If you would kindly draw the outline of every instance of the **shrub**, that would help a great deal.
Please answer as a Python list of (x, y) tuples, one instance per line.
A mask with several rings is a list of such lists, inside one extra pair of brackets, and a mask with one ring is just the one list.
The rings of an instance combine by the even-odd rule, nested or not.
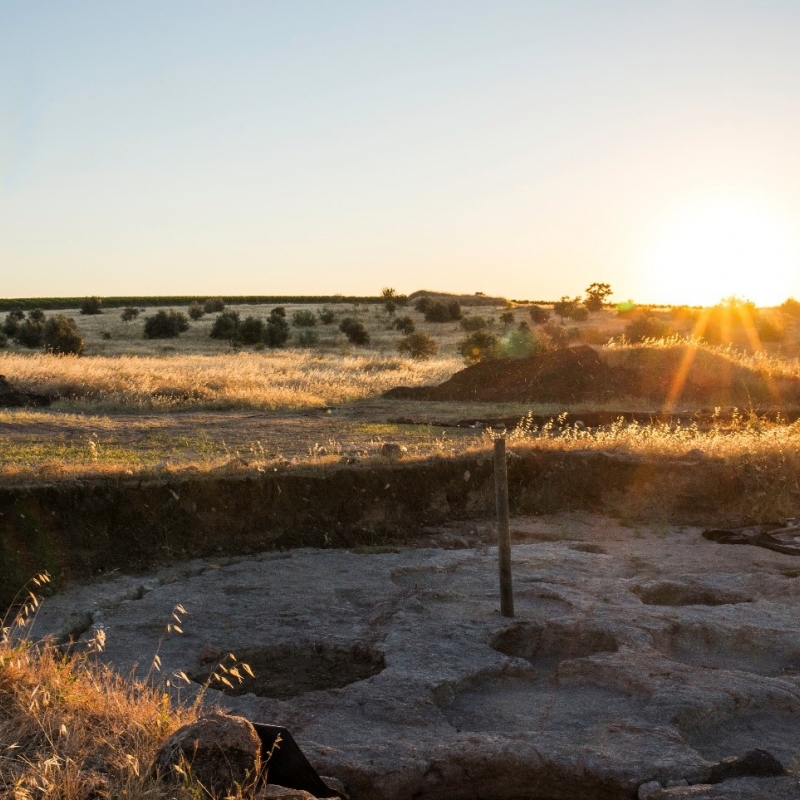
[(6, 315), (3, 326), (3, 331), (6, 335), (11, 337), (15, 336), (21, 322), (25, 317), (24, 312), (20, 310), (12, 310)]
[(608, 283), (600, 283), (594, 282), (585, 290), (586, 296), (585, 307), (587, 312), (596, 312), (601, 310), (606, 302), (608, 297), (613, 293)]
[(515, 319), (514, 315), (512, 311), (506, 311), (500, 314), (500, 320), (504, 327), (504, 329), (513, 324)]
[(295, 327), (306, 328), (316, 327), (317, 319), (314, 313), (308, 310), (297, 310), (292, 317), (292, 322)]
[(523, 358), (532, 355), (538, 348), (538, 343), (534, 334), (526, 323), (522, 322), (519, 327), (503, 338), (502, 343), (503, 354), (507, 357), (512, 358)]
[(779, 306), (779, 309), (786, 315), (794, 317), (800, 317), (800, 303), (794, 297), (790, 297)]
[(144, 338), (152, 339), (175, 338), (179, 336), (181, 332), (188, 330), (189, 324), (187, 317), (182, 313), (171, 309), (168, 311), (162, 309), (152, 316), (145, 319), (144, 332)]
[(302, 347), (312, 347), (318, 344), (319, 340), (319, 334), (314, 330), (313, 330), (307, 328), (300, 331), (297, 338), (298, 345)]
[(123, 311), (121, 316), (122, 322), (129, 322), (137, 319), (140, 313), (140, 309), (133, 307), (126, 307)]
[(322, 324), (325, 325), (334, 324), (336, 317), (334, 312), (331, 308), (324, 307), (318, 311), (318, 315)]
[(44, 323), (46, 318), (44, 311), (40, 308), (35, 308), (28, 312), (28, 319), (34, 322), (40, 323)]
[(110, 340), (112, 339), (112, 335), (110, 331), (106, 330), (104, 331), (103, 331), (101, 335), (103, 340)]
[(97, 315), (102, 313), (102, 298), (94, 296), (92, 297), (85, 297), (80, 306), (80, 313), (83, 315)]
[(397, 318), (392, 323), (393, 327), (406, 335), (408, 335), (414, 332), (416, 328), (414, 321), (410, 316), (407, 315)]
[(663, 338), (669, 334), (670, 328), (668, 323), (651, 314), (645, 313), (635, 317), (625, 326), (624, 333), (627, 339), (632, 342), (640, 342), (646, 339), (659, 339)]
[(56, 354), (65, 354), (80, 355), (84, 349), (84, 340), (80, 335), (75, 320), (59, 314), (51, 316), (45, 323), (43, 337), (44, 346), (47, 351)]
[(685, 305), (683, 306), (672, 306), (669, 311), (671, 318), (676, 322), (681, 323), (689, 321), (693, 321), (696, 317), (696, 312), (692, 309)]
[(460, 304), (457, 300), (449, 300), (447, 301), (435, 301), (430, 303), (424, 312), (425, 319), (429, 322), (443, 323), (461, 320), (462, 314)]
[(487, 322), (485, 318), (481, 316), (469, 316), (461, 319), (460, 323), (463, 330), (470, 332), (485, 329), (487, 326)]
[(580, 305), (581, 301), (580, 297), (570, 298), (567, 296), (563, 296), (558, 302), (554, 303), (554, 312), (563, 320), (572, 316), (576, 308)]
[(433, 302), (431, 298), (427, 296), (421, 296), (415, 301), (414, 306), (415, 310), (425, 315)]
[(398, 341), (397, 346), (398, 352), (415, 360), (426, 360), (436, 355), (438, 351), (438, 346), (435, 340), (429, 335), (423, 332), (413, 332)]
[(547, 338), (547, 342), (551, 348), (560, 349), (567, 347), (570, 339), (569, 333), (561, 326), (553, 322), (549, 322), (541, 328), (542, 332)]
[(206, 299), (203, 304), (203, 309), (205, 313), (219, 313), (225, 310), (225, 304), (223, 299), (219, 297), (215, 297)]
[(210, 338), (229, 341), (231, 343), (235, 342), (238, 338), (240, 321), (238, 312), (231, 310), (220, 313), (215, 319), (209, 334)]
[(549, 320), (550, 314), (548, 310), (536, 305), (534, 305), (529, 308), (529, 315), (533, 324), (544, 324)]
[(244, 345), (253, 345), (263, 340), (264, 332), (264, 324), (262, 320), (249, 315), (239, 324), (238, 331), (238, 338)]
[(587, 320), (589, 315), (589, 309), (584, 305), (577, 305), (569, 317), (574, 321), (578, 322), (582, 322)]
[(351, 317), (347, 317), (341, 321), (339, 328), (346, 336), (349, 342), (355, 345), (367, 345), (370, 341), (369, 335), (363, 324), (359, 321)]
[(204, 308), (199, 302), (194, 302), (189, 305), (188, 310), (189, 315), (192, 320), (196, 321), (200, 319), (204, 316), (205, 312)]
[(14, 341), (23, 346), (32, 349), (42, 346), (44, 339), (44, 323), (38, 320), (24, 319), (18, 326), (14, 336)]
[(762, 317), (756, 321), (756, 331), (761, 343), (779, 342), (785, 340), (786, 336), (786, 330), (773, 320)]
[(382, 302), (386, 311), (392, 316), (396, 311), (398, 306), (397, 298), (398, 300), (398, 295), (395, 289), (390, 287), (384, 287), (381, 291)]
[(271, 311), (265, 327), (264, 338), (264, 342), (271, 348), (275, 348), (283, 346), (288, 340), (290, 333), (289, 325), (286, 319), (286, 313), (284, 307), (276, 307)]
[(1, 330), (0, 331), (0, 348), (2, 348), (6, 347), (8, 342), (8, 338), (6, 334)]
[(475, 363), (490, 360), (494, 360), (502, 356), (502, 351), (499, 339), (493, 334), (484, 330), (480, 330), (472, 333), (461, 342), (458, 347), (459, 352), (464, 358), (467, 363)]

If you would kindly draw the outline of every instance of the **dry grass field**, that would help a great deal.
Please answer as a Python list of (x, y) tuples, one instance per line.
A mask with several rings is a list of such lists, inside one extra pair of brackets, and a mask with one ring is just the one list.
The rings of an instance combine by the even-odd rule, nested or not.
[[(319, 338), (312, 347), (297, 347), (300, 329), (293, 326), (287, 348), (272, 350), (262, 346), (235, 348), (209, 335), (216, 314), (207, 314), (176, 339), (143, 339), (143, 319), (156, 310), (146, 308), (135, 321), (122, 321), (122, 309), (108, 309), (94, 316), (68, 310), (86, 341), (85, 356), (52, 356), (11, 343), (0, 352), (0, 372), (20, 388), (60, 397), (49, 409), (0, 411), (0, 478), (5, 481), (48, 480), (61, 477), (181, 470), (252, 469), (283, 461), (317, 463), (375, 456), (384, 441), (405, 443), (409, 458), (456, 454), (488, 445), (482, 431), (448, 427), (465, 418), (512, 419), (530, 412), (555, 418), (567, 411), (576, 420), (587, 408), (561, 404), (522, 404), (413, 403), (380, 399), (387, 388), (441, 383), (465, 365), (457, 347), (466, 334), (459, 322), (431, 323), (410, 305), (390, 315), (381, 304), (332, 305), (337, 323), (313, 327)], [(664, 424), (615, 425), (586, 430), (568, 426), (534, 430), (524, 426), (513, 436), (549, 448), (589, 448), (673, 456), (694, 449), (723, 456), (795, 448), (796, 427), (755, 420), (751, 409), (741, 411), (738, 422), (691, 428)], [(784, 332), (783, 338), (753, 353), (736, 348), (700, 347), (701, 352), (720, 353), (737, 366), (755, 369), (777, 381), (799, 377), (800, 330), (797, 319), (772, 311), (760, 312)], [(623, 337), (631, 318), (606, 309), (578, 322), (551, 317), (549, 326), (573, 343), (603, 347), (609, 361), (626, 362), (631, 346)], [(399, 357), (396, 345), (402, 334), (392, 326), (394, 318), (407, 315), (437, 342), (440, 352), (427, 361)], [(488, 330), (501, 337), (530, 319), (528, 307), (463, 306), (464, 316), (483, 316)], [(672, 338), (648, 342), (645, 349), (659, 350), (695, 333), (699, 313), (661, 309), (649, 313), (668, 327)], [(367, 329), (372, 339), (367, 347), (352, 346), (336, 324), (345, 316), (356, 317)], [(658, 412), (657, 404), (622, 398), (591, 405), (593, 410)], [(234, 306), (240, 317), (268, 317), (270, 305)], [(299, 311), (321, 312), (322, 305), (286, 305), (287, 320)]]
[(200, 409), (294, 410), (335, 405), (378, 395), (395, 385), (416, 385), (441, 382), (461, 367), (462, 363), (454, 357), (419, 361), (375, 354), (339, 354), (291, 349), (262, 352), (221, 353), (217, 355), (182, 354), (165, 357), (127, 355), (84, 357), (10, 353), (0, 354), (0, 373), (12, 377), (17, 387), (64, 398), (58, 406), (67, 411), (126, 411)]

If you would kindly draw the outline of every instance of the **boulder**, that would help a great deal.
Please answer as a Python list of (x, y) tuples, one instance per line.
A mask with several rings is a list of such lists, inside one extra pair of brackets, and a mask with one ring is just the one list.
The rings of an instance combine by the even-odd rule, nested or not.
[(318, 800), (313, 795), (303, 790), (293, 789), (271, 784), (268, 784), (259, 789), (254, 800)]
[(384, 442), (381, 446), (379, 451), (380, 455), (390, 460), (398, 460), (402, 458), (407, 451), (407, 448), (395, 442)]
[(216, 713), (179, 728), (163, 743), (156, 756), (152, 768), (155, 773), (167, 780), (180, 779), (180, 773), (174, 768), (188, 765), (194, 778), (198, 781), (215, 797), (223, 797), (233, 792), (236, 786), (255, 785), (261, 746), (260, 738), (252, 724), (242, 717)]

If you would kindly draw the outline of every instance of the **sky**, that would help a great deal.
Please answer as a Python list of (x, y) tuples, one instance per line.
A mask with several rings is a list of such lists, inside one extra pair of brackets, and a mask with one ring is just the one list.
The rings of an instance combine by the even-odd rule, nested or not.
[(386, 285), (406, 293), (423, 288), (533, 299), (578, 295), (593, 281), (610, 282), (614, 300), (706, 304), (734, 294), (768, 305), (800, 292), (800, 2), (594, 1), (273, 2), (0, 0), (0, 297), (185, 294), (376, 294)]

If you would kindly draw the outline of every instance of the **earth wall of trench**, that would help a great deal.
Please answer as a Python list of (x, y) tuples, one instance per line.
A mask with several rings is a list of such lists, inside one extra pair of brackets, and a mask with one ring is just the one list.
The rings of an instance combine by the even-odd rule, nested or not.
[[(221, 553), (230, 555), (300, 547), (349, 547), (409, 542), (427, 527), (490, 515), (494, 512), (494, 483), (492, 459), (487, 455), (407, 463), (365, 462), (358, 464), (294, 468), (217, 476), (171, 476), (149, 479), (92, 480), (0, 488), (0, 608), (9, 607), (18, 589), (31, 577), (46, 569), (57, 586), (116, 571), (139, 572), (161, 564)], [(626, 516), (644, 514), (683, 524), (700, 524), (749, 492), (745, 480), (722, 461), (647, 460), (601, 453), (534, 451), (509, 455), (509, 495), (512, 514), (552, 513), (564, 510), (594, 510)]]

